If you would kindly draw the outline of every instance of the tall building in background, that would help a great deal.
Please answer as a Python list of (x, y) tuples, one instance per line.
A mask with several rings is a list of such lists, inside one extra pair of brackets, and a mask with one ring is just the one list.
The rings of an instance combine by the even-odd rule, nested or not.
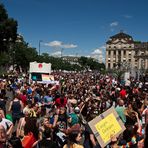
[(109, 38), (109, 39), (106, 43), (106, 69), (113, 69), (121, 67), (124, 67), (131, 72), (134, 71), (144, 69), (144, 70), (148, 69), (148, 42), (138, 42), (133, 40), (132, 36), (129, 35), (122, 32), (121, 32), (117, 34)]

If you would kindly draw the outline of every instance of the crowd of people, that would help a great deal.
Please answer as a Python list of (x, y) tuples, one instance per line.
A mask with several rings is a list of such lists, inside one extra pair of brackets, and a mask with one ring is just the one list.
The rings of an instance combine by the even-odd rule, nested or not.
[(105, 75), (95, 72), (75, 72), (71, 73), (59, 72), (53, 72), (54, 79), (60, 83), (58, 84), (44, 84), (33, 82), (28, 83), (27, 76), (20, 80), (15, 75), (3, 77), (0, 81), (0, 148), (4, 148), (9, 147), (16, 148), (100, 148), (100, 146), (87, 122), (90, 121), (111, 107), (114, 107), (126, 128), (124, 132), (117, 137), (114, 135), (111, 136), (111, 142), (105, 147), (119, 148), (123, 147), (124, 148), (148, 148), (148, 92), (145, 81), (136, 80), (135, 78), (131, 77), (125, 81), (117, 79), (110, 74)]

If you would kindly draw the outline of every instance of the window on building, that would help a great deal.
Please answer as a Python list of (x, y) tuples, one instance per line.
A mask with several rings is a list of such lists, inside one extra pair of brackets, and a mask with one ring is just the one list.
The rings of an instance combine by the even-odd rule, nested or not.
[(108, 67), (110, 70), (110, 63), (108, 63)]
[(129, 58), (131, 58), (131, 50), (129, 53)]
[(116, 46), (113, 47), (116, 48)]
[(144, 52), (141, 52), (142, 57), (144, 54)]
[(116, 55), (116, 51), (114, 51), (114, 57)]
[(116, 63), (113, 63), (113, 68), (117, 67), (116, 66)]
[(121, 51), (118, 51), (118, 55), (121, 56)]
[(138, 51), (135, 51), (135, 55), (138, 55)]
[(126, 51), (124, 49), (124, 55), (126, 55)]
[(108, 55), (112, 54), (111, 53), (111, 51), (108, 51)]

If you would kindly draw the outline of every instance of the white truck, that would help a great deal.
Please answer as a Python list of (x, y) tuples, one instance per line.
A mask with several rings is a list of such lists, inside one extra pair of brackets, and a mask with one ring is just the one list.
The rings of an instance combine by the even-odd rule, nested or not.
[(51, 63), (44, 63), (30, 62), (29, 74), (29, 78), (30, 82), (33, 81), (37, 81), (39, 83), (47, 83), (51, 81), (54, 81), (54, 78), (51, 74), (50, 76), (51, 70)]

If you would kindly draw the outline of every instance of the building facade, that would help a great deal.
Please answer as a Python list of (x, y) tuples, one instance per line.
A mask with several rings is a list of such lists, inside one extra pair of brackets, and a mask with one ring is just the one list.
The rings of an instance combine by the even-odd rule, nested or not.
[(121, 32), (117, 34), (109, 38), (109, 39), (106, 43), (106, 69), (113, 69), (121, 67), (126, 70), (131, 71), (137, 71), (142, 69), (147, 70), (148, 68), (148, 42), (137, 42), (133, 40), (132, 36), (129, 35), (122, 32)]

